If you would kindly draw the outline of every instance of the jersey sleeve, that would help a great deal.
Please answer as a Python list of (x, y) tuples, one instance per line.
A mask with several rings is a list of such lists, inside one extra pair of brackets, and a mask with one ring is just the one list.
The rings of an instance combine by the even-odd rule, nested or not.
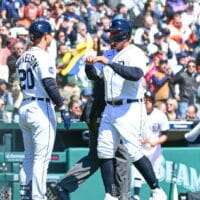
[(161, 112), (160, 115), (160, 122), (161, 128), (160, 126), (161, 131), (165, 131), (169, 130), (170, 126), (169, 128), (169, 122), (167, 117), (166, 114), (161, 111), (159, 112)]
[(145, 75), (146, 67), (146, 57), (144, 53), (140, 48), (136, 47), (132, 49), (130, 57), (132, 57), (132, 56), (136, 58), (134, 59), (130, 59), (130, 62), (133, 62), (129, 64), (131, 65), (129, 66), (131, 66), (140, 68), (143, 72)]
[(50, 78), (54, 78), (55, 80), (56, 76), (56, 68), (53, 61), (49, 57), (48, 53), (45, 52), (44, 56), (41, 56), (39, 60), (39, 68), (41, 76), (41, 79)]

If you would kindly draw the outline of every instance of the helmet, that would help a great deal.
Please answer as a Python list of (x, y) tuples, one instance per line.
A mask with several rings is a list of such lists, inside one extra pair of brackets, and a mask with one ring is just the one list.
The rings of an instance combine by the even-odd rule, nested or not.
[(43, 35), (45, 33), (49, 33), (53, 32), (53, 31), (49, 22), (45, 20), (39, 20), (35, 21), (30, 25), (29, 30), (30, 36), (30, 40), (33, 41), (37, 39), (40, 39)]
[(153, 103), (155, 101), (155, 97), (154, 93), (148, 90), (148, 91), (145, 92), (144, 97), (150, 98), (152, 101)]
[(113, 20), (109, 28), (109, 29), (106, 30), (106, 32), (117, 31), (117, 33), (110, 37), (111, 41), (117, 42), (121, 42), (121, 41), (130, 39), (132, 32), (132, 24), (131, 26), (130, 22), (125, 19), (117, 19)]

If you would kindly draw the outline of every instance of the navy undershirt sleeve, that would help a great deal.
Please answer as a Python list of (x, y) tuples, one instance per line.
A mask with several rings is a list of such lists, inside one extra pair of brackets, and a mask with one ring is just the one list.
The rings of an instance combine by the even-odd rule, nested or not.
[(125, 79), (129, 80), (130, 81), (137, 81), (144, 75), (142, 69), (141, 69), (137, 67), (131, 67), (122, 65), (114, 62), (110, 62), (109, 65), (114, 71)]
[(56, 80), (52, 78), (46, 78), (42, 80), (44, 87), (47, 93), (53, 102), (57, 107), (61, 107), (63, 104), (64, 100), (62, 96), (60, 95), (56, 82)]
[(169, 131), (167, 130), (163, 131), (161, 131), (161, 135), (165, 135), (168, 136), (169, 135)]

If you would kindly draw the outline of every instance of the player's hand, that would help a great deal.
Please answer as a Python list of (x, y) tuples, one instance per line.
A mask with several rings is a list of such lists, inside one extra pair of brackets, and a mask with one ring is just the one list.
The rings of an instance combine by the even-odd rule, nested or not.
[(100, 62), (106, 65), (110, 62), (109, 61), (106, 57), (102, 56), (98, 56), (95, 58), (95, 62)]
[(96, 62), (100, 62), (106, 65), (110, 62), (109, 61), (106, 57), (102, 56), (96, 56), (90, 55), (86, 57), (85, 58), (85, 63), (88, 64), (94, 64)]
[(61, 112), (61, 116), (65, 127), (67, 129), (69, 129), (71, 122), (71, 117), (69, 113), (69, 112), (64, 109), (59, 112)]
[(141, 143), (146, 145), (147, 146), (151, 148), (152, 147), (156, 146), (156, 143), (153, 139), (149, 138), (144, 138), (141, 142)]

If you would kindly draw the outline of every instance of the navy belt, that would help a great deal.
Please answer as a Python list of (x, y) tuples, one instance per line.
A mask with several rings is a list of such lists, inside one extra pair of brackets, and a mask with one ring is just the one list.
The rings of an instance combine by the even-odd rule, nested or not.
[(32, 97), (28, 97), (30, 98), (26, 98), (22, 101), (28, 100), (32, 101), (36, 100), (37, 101), (41, 101), (50, 102), (50, 99), (48, 98), (42, 98)]
[(126, 99), (116, 100), (110, 101), (106, 101), (106, 103), (112, 105), (117, 106), (126, 104), (131, 103), (139, 102), (143, 102), (143, 101), (142, 97), (141, 99)]

